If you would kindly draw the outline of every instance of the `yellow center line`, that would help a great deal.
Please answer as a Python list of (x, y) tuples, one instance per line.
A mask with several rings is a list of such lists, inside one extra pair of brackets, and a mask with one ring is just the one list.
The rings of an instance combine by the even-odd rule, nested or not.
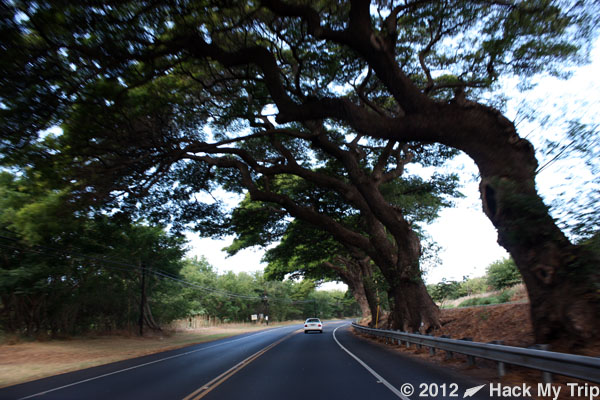
[(196, 400), (200, 399), (224, 382), (236, 373), (269, 350), (303, 329), (299, 329), (286, 336), (255, 353), (234, 366), (221, 374), (209, 382), (203, 385), (192, 393), (185, 397), (183, 400)]

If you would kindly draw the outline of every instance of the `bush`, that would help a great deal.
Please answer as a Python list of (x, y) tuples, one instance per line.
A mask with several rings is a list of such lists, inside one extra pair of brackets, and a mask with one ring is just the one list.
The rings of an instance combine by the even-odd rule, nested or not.
[(430, 295), (434, 301), (441, 303), (448, 299), (455, 299), (461, 297), (460, 293), (460, 289), (461, 283), (456, 281), (448, 281), (444, 278), (442, 281), (436, 284), (432, 285), (428, 285), (427, 289)]
[(493, 289), (498, 290), (513, 286), (522, 282), (521, 276), (512, 258), (507, 258), (490, 264), (487, 269), (487, 282)]
[(465, 307), (472, 306), (485, 305), (500, 304), (509, 302), (512, 295), (511, 291), (507, 290), (493, 296), (484, 297), (480, 298), (472, 298), (460, 303), (458, 307)]
[(461, 296), (468, 296), (476, 294), (484, 293), (488, 291), (488, 283), (486, 277), (478, 277), (465, 280), (460, 284), (460, 292)]

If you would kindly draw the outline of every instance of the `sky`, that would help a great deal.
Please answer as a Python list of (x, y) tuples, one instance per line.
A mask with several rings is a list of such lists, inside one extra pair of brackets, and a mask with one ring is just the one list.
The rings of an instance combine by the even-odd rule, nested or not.
[[(466, 197), (457, 201), (454, 207), (442, 210), (438, 219), (424, 229), (442, 248), (438, 255), (441, 264), (428, 268), (425, 277), (426, 283), (435, 283), (443, 280), (461, 280), (465, 276), (476, 277), (485, 275), (486, 267), (493, 262), (509, 256), (507, 252), (497, 244), (497, 232), (482, 210), (478, 189), (477, 168), (470, 158), (463, 154), (451, 162), (450, 168), (459, 171), (464, 186), (461, 191)], [(514, 87), (514, 83), (507, 82), (506, 86), (514, 98), (508, 105), (506, 116), (520, 122), (518, 109), (521, 99), (525, 98), (527, 102), (553, 115), (581, 117), (586, 122), (599, 123), (600, 105), (600, 41), (597, 41), (591, 53), (591, 63), (578, 68), (570, 80), (563, 81), (550, 77), (539, 78), (536, 88), (522, 95)], [(189, 256), (204, 256), (221, 274), (227, 271), (248, 272), (263, 270), (266, 265), (259, 263), (264, 251), (260, 249), (246, 249), (231, 257), (220, 250), (231, 243), (232, 237), (221, 240), (201, 239), (190, 233)], [(566, 160), (553, 163), (536, 177), (537, 189), (548, 205), (565, 191), (579, 192), (578, 187), (589, 183), (593, 178), (577, 160)], [(555, 132), (540, 129), (538, 125), (519, 122), (517, 126), (520, 135), (531, 141), (537, 149), (542, 147), (544, 138), (561, 134), (559, 130)], [(323, 285), (321, 289), (345, 289), (345, 285), (328, 284)]]

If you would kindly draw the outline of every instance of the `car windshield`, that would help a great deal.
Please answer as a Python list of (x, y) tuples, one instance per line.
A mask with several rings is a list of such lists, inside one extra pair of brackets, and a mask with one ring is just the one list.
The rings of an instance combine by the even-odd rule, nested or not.
[(309, 319), (308, 318), (307, 323), (318, 323), (322, 322), (318, 319), (314, 318), (313, 319)]

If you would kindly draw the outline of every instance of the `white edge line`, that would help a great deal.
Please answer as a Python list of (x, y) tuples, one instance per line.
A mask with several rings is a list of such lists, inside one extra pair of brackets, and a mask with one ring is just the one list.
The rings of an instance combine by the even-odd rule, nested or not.
[[(242, 340), (258, 335), (284, 328), (286, 327), (281, 327), (279, 328), (275, 328), (259, 332), (241, 338), (235, 339), (209, 346), (183, 353), (178, 354), (160, 359), (145, 363), (97, 376), (58, 387), (24, 397), (17, 399), (20, 400), (24, 400), (43, 395), (73, 386), (88, 382), (109, 376), (146, 366), (171, 359), (187, 355), (212, 348), (220, 346)], [(125, 362), (126, 360), (120, 360)]]
[(347, 323), (346, 325), (338, 326), (333, 332), (333, 337), (339, 347), (347, 353), (352, 357), (369, 372), (375, 377), (391, 391), (398, 397), (404, 400), (411, 400), (404, 395), (397, 389), (359, 358), (342, 345), (338, 340), (336, 336), (336, 331), (340, 328), (348, 325)]

